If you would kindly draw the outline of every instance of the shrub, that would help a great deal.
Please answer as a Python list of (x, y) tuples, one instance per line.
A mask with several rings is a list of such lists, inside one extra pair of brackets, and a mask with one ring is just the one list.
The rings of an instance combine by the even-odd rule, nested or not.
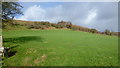
[(96, 33), (99, 32), (95, 29), (91, 29), (90, 32), (92, 33)]
[(57, 23), (57, 27), (60, 28), (71, 28), (72, 24), (71, 22), (61, 21)]
[(39, 26), (37, 25), (30, 25), (29, 24), (28, 29), (39, 29)]
[(73, 30), (79, 30), (79, 27), (75, 25), (72, 25), (71, 28)]
[(110, 31), (106, 29), (104, 32), (106, 35), (111, 35), (111, 32)]
[(56, 27), (56, 24), (52, 23), (51, 24), (52, 27)]

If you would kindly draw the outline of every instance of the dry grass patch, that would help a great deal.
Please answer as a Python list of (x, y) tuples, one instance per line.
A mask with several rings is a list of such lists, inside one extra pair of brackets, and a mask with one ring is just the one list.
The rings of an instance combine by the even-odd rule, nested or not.
[(26, 54), (30, 54), (38, 52), (37, 51), (37, 50), (33, 48), (29, 48), (26, 53)]
[(33, 59), (29, 57), (25, 57), (23, 61), (23, 65), (25, 65), (26, 67), (26, 65), (30, 66), (31, 65), (32, 66), (29, 62)]
[(47, 59), (47, 57), (44, 53), (40, 58), (35, 59), (34, 62), (36, 64), (43, 62)]

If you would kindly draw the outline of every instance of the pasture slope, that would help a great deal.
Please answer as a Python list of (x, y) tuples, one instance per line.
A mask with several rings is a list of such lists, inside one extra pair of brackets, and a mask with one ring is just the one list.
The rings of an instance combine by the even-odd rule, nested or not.
[(11, 48), (10, 52), (9, 57), (4, 59), (4, 61), (5, 65), (12, 66), (114, 66), (118, 65), (118, 37), (114, 36), (101, 35), (97, 34), (93, 34), (85, 32), (76, 31), (68, 30), (62, 30), (58, 29), (50, 30), (29, 30), (25, 29), (27, 30), (13, 30), (3, 31), (4, 42), (4, 46), (6, 47), (10, 47)]

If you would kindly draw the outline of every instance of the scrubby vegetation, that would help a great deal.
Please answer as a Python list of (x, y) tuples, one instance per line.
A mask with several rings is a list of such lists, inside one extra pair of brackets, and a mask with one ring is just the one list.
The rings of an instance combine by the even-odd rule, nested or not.
[[(11, 21), (3, 23), (3, 29), (13, 29), (11, 28), (16, 29), (17, 29), (19, 26), (19, 28), (34, 29), (53, 29), (51, 28), (56, 29), (54, 28), (59, 29), (69, 29), (77, 31), (90, 32), (90, 33), (101, 34), (113, 36), (114, 34), (114, 36), (118, 36), (119, 35), (118, 32), (111, 32), (108, 30), (107, 29), (103, 32), (101, 32), (95, 29), (92, 29), (80, 26), (76, 25), (73, 25), (72, 22), (60, 21), (57, 23), (52, 23), (45, 21), (39, 21), (41, 22), (33, 21), (24, 21), (18, 20), (14, 20), (12, 21)], [(16, 26), (17, 28), (15, 28)]]

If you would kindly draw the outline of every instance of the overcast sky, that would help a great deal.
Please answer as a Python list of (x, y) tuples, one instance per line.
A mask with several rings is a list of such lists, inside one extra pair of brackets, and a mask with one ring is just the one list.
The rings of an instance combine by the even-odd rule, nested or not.
[(118, 3), (116, 2), (21, 2), (21, 4), (24, 8), (22, 10), (24, 15), (22, 16), (17, 16), (16, 19), (18, 20), (35, 21), (48, 21), (54, 23), (55, 23), (62, 20), (65, 21), (69, 21), (73, 23), (71, 24), (78, 25), (90, 28), (94, 28), (100, 31), (105, 31), (103, 30), (108, 29), (112, 31), (118, 31)]

